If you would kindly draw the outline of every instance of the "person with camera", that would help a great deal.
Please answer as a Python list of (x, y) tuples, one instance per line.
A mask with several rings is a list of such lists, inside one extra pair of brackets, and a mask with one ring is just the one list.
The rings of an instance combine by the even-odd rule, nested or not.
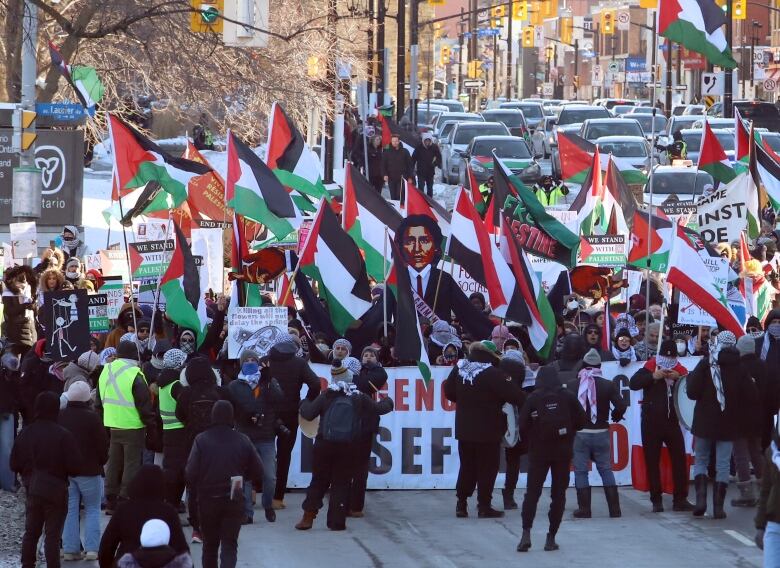
[[(262, 503), (267, 521), (273, 522), (277, 519), (272, 504), (276, 481), (276, 451), (275, 442), (278, 425), (283, 429), (280, 435), (290, 436), (291, 432), (277, 418), (276, 406), (283, 400), (283, 394), (277, 380), (271, 376), (268, 358), (260, 358), (256, 352), (251, 350), (244, 350), (240, 355), (241, 369), (236, 380), (231, 382), (228, 389), (236, 411), (236, 419), (238, 430), (247, 435), (258, 453), (263, 465), (263, 482)], [(251, 524), (253, 520), (252, 485), (245, 479), (244, 484), (245, 508), (245, 524)]]

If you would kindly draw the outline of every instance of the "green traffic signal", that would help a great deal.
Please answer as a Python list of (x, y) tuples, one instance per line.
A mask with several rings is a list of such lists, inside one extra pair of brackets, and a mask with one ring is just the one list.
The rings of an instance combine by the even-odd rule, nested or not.
[(205, 24), (212, 24), (216, 22), (219, 16), (219, 10), (214, 6), (202, 6), (200, 11), (201, 19)]

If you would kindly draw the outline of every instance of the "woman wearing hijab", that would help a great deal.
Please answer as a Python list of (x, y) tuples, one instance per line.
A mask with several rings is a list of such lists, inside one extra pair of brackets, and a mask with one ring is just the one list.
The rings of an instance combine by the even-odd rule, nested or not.
[(86, 252), (84, 243), (82, 242), (80, 233), (77, 227), (73, 225), (67, 225), (63, 227), (63, 231), (61, 236), (62, 240), (62, 251), (69, 257), (82, 257)]

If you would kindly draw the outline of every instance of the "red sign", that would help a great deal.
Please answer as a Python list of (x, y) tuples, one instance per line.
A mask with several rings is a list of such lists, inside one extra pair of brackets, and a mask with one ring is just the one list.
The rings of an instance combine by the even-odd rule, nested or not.
[(683, 49), (682, 56), (682, 61), (686, 69), (695, 70), (706, 70), (706, 61), (705, 57), (701, 54), (691, 51), (687, 49)]

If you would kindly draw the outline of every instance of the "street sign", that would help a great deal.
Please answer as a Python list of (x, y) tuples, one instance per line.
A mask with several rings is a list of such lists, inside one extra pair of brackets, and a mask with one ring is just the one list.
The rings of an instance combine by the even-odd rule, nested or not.
[(673, 86), (673, 90), (683, 92), (687, 90), (687, 85), (675, 85), (677, 86)]
[(603, 81), (603, 69), (601, 65), (592, 65), (592, 83), (597, 84), (601, 84)]
[(630, 14), (628, 10), (617, 11), (617, 29), (623, 31), (629, 30), (630, 26)]
[(36, 103), (36, 111), (39, 116), (44, 116), (51, 117), (52, 121), (59, 122), (79, 122), (90, 116), (94, 116), (94, 108), (90, 114), (80, 103)]
[(775, 79), (771, 78), (766, 78), (763, 83), (763, 87), (764, 91), (768, 92), (772, 92), (776, 90), (777, 86), (777, 83)]
[(480, 88), (485, 86), (485, 81), (480, 79), (472, 80), (474, 79), (470, 80), (464, 80), (463, 83), (464, 88), (469, 88), (473, 89)]
[(542, 85), (542, 95), (547, 96), (553, 96), (554, 92), (554, 87), (553, 83), (549, 82), (547, 82)]
[(616, 73), (619, 71), (620, 67), (618, 62), (617, 61), (613, 61), (608, 64), (608, 71), (612, 73)]
[(701, 90), (703, 95), (723, 96), (724, 92), (724, 77), (723, 73), (706, 72), (708, 73), (702, 73), (702, 77)]
[(763, 64), (764, 62), (764, 50), (760, 48), (756, 48), (754, 51), (753, 57), (754, 63), (758, 63)]

